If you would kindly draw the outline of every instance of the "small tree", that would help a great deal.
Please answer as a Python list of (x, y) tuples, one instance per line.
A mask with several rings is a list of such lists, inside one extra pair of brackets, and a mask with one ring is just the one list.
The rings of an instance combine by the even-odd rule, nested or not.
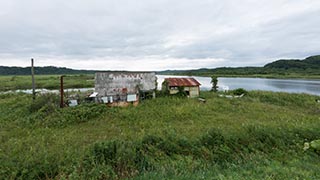
[(184, 87), (180, 86), (179, 88), (178, 86), (178, 93), (176, 95), (180, 97), (187, 97), (187, 93), (184, 91)]
[(216, 92), (217, 92), (218, 88), (218, 78), (216, 76), (212, 76), (211, 79), (212, 88), (211, 91)]

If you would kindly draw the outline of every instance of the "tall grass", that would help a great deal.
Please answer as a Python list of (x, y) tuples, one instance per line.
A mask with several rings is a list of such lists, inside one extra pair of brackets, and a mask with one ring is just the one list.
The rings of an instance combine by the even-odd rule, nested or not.
[(318, 179), (320, 175), (318, 171), (320, 160), (318, 152), (310, 150), (303, 152), (303, 143), (320, 138), (320, 105), (315, 102), (316, 96), (301, 94), (276, 93), (255, 91), (250, 91), (245, 97), (234, 99), (227, 99), (210, 92), (202, 92), (201, 96), (206, 98), (206, 103), (201, 103), (194, 99), (174, 97), (162, 97), (155, 99), (143, 101), (138, 107), (118, 108), (110, 108), (100, 104), (82, 104), (81, 106), (59, 109), (56, 95), (48, 95), (38, 96), (34, 103), (30, 95), (20, 94), (0, 95), (0, 179), (100, 179), (120, 179), (124, 178), (145, 179), (278, 179)]

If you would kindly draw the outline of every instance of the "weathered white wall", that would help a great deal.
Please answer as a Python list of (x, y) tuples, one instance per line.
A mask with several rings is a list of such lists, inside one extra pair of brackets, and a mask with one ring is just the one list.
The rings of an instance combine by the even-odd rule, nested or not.
[(139, 89), (143, 91), (152, 91), (156, 89), (156, 78), (155, 73), (151, 72), (100, 72), (95, 74), (95, 91), (98, 92), (98, 96), (109, 96), (129, 94), (133, 94), (137, 93)]
[(189, 88), (190, 96), (190, 97), (194, 98), (192, 97), (198, 97), (199, 95), (199, 87), (191, 87)]

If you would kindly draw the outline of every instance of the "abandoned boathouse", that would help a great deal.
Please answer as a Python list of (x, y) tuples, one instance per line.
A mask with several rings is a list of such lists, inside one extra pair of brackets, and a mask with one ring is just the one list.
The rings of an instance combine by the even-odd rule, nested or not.
[(147, 97), (155, 97), (156, 85), (157, 78), (154, 72), (126, 72), (123, 71), (119, 72), (97, 72), (95, 75), (95, 85), (96, 101), (104, 103), (114, 106), (125, 106), (131, 103), (137, 106), (139, 99), (143, 99)]
[(165, 77), (164, 82), (162, 85), (162, 89), (164, 89), (168, 90), (170, 94), (175, 94), (179, 92), (179, 88), (182, 88), (185, 93), (186, 91), (187, 96), (192, 98), (194, 97), (198, 97), (200, 92), (200, 85), (201, 85), (196, 79), (192, 78), (166, 78)]

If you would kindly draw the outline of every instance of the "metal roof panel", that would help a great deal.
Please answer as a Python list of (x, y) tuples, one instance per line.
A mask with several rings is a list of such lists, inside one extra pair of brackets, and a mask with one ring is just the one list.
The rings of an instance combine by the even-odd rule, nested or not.
[(169, 86), (197, 86), (201, 85), (196, 79), (192, 78), (165, 78), (165, 81), (167, 81)]

